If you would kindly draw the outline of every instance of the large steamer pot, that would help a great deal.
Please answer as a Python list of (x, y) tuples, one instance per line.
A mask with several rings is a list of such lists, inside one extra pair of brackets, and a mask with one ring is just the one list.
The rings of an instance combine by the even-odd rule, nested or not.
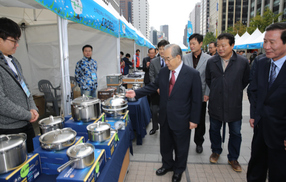
[(75, 131), (70, 128), (66, 128), (62, 129), (57, 129), (46, 133), (40, 136), (39, 140), (40, 142), (41, 147), (46, 150), (61, 150), (67, 148), (75, 143), (77, 132)]
[(92, 165), (93, 164), (95, 160), (94, 151), (95, 149), (93, 145), (88, 143), (81, 143), (71, 147), (67, 150), (67, 154), (70, 159), (71, 160), (67, 162), (58, 168), (57, 171), (60, 172), (66, 168), (67, 167), (71, 165), (72, 168), (81, 169), (85, 168)]
[(98, 121), (97, 123), (94, 123), (87, 126), (88, 136), (89, 140), (92, 141), (97, 142), (101, 142), (106, 140), (110, 138), (110, 132), (111, 128), (110, 124)]
[(46, 132), (52, 131), (58, 129), (62, 129), (64, 126), (64, 119), (62, 117), (58, 116), (58, 117), (51, 116), (46, 118), (45, 118), (39, 121), (39, 125), (41, 134), (48, 133)]
[(126, 112), (128, 107), (128, 101), (124, 100), (126, 99), (119, 98), (115, 96), (112, 96), (114, 97), (108, 99), (103, 102), (102, 103), (102, 111), (106, 113), (107, 117), (112, 117), (125, 115)]
[(20, 165), (26, 161), (27, 157), (26, 141), (27, 137), (25, 133), (20, 133), (18, 134), (0, 135), (0, 174), (9, 172), (10, 171), (16, 169)]
[(87, 97), (84, 95), (81, 97), (79, 97), (75, 99), (71, 102), (72, 108), (72, 116), (74, 120), (75, 121), (79, 121), (88, 122), (94, 120), (95, 120), (100, 116), (101, 112), (101, 104), (100, 99), (93, 98), (91, 97)]

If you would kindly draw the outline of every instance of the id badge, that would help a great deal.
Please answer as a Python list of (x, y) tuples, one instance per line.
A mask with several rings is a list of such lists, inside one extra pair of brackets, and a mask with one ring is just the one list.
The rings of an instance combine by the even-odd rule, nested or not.
[(27, 96), (28, 98), (30, 95), (30, 93), (27, 86), (23, 80), (21, 80), (20, 83), (22, 88)]
[(92, 80), (96, 80), (96, 74), (95, 73), (91, 73), (92, 75)]

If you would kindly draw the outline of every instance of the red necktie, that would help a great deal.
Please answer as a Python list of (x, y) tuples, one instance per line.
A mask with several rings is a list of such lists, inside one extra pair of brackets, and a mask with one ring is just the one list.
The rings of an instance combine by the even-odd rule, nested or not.
[(175, 71), (172, 71), (172, 75), (169, 83), (169, 97), (170, 95), (175, 83), (175, 74), (174, 76)]

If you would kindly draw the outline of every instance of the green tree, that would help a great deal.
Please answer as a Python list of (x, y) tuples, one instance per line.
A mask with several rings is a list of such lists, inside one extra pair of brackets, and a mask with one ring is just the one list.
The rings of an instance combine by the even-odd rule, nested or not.
[(247, 28), (246, 25), (242, 24), (242, 22), (238, 21), (233, 25), (235, 26), (229, 26), (226, 32), (229, 33), (233, 34), (234, 35), (239, 34), (239, 36), (241, 36), (245, 33)]
[(207, 32), (204, 38), (203, 43), (203, 47), (202, 45), (203, 50), (207, 50), (207, 45), (211, 42), (213, 41), (214, 43), (216, 40), (216, 38), (213, 32)]
[[(255, 31), (256, 27), (257, 28), (262, 32), (264, 32), (266, 27), (271, 24), (274, 23), (278, 22), (278, 18), (284, 13), (275, 14), (268, 8), (266, 8), (262, 16), (258, 14), (250, 20), (249, 27), (247, 29), (248, 33), (251, 34)], [(284, 21), (286, 20), (281, 20)]]

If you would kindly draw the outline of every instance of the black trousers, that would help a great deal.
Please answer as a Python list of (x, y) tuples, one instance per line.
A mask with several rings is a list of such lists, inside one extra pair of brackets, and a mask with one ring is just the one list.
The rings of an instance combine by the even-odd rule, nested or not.
[(160, 127), (158, 127), (159, 117), (159, 110), (160, 96), (156, 93), (150, 95), (151, 101), (150, 107), (152, 114), (152, 129), (156, 130)]
[(195, 130), (194, 141), (196, 145), (200, 145), (201, 146), (203, 144), (204, 140), (205, 128), (205, 124), (206, 108), (206, 102), (202, 102), (201, 114), (200, 118), (200, 122)]
[(251, 151), (251, 157), (248, 165), (247, 174), (247, 181), (250, 182), (265, 182), (266, 180), (267, 174), (267, 170), (269, 173), (269, 182), (285, 182), (286, 180), (286, 151), (283, 149), (277, 150), (279, 149), (272, 149), (267, 146), (264, 139), (263, 130), (263, 121), (260, 121), (257, 126), (255, 126), (254, 130), (254, 134), (252, 142)]
[[(173, 168), (174, 172), (177, 173), (183, 173), (186, 168), (188, 155), (190, 141), (190, 137), (191, 131), (189, 128), (185, 128), (180, 130), (172, 130), (169, 126), (168, 122), (167, 121), (162, 125), (160, 125), (160, 151), (162, 158), (163, 167), (169, 169), (169, 168)], [(175, 160), (173, 157), (173, 152), (175, 152)]]
[(25, 133), (27, 136), (26, 144), (28, 153), (33, 152), (34, 149), (33, 144), (33, 139), (35, 136), (34, 130), (32, 125), (33, 124), (29, 123), (27, 125), (21, 128), (13, 129), (0, 129), (0, 134), (12, 134)]

